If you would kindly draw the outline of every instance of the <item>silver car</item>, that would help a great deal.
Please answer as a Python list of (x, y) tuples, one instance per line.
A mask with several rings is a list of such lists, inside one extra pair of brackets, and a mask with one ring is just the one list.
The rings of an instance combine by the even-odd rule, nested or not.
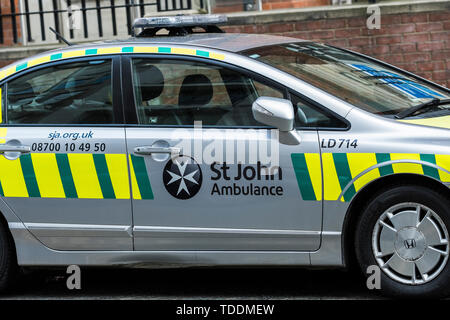
[[(1, 128), (0, 132), (0, 289), (6, 289), (21, 269), (30, 267), (99, 266), (159, 267), (202, 266), (268, 266), (343, 267), (356, 263), (367, 277), (367, 270), (380, 270), (382, 291), (391, 295), (446, 296), (450, 289), (449, 236), (450, 222), (450, 94), (448, 89), (365, 55), (319, 43), (278, 36), (221, 33), (217, 26), (203, 22), (204, 32), (198, 32), (195, 23), (156, 24), (150, 19), (139, 19), (140, 33), (128, 40), (70, 46), (34, 56), (0, 69)], [(169, 30), (169, 36), (156, 34), (163, 27)]]

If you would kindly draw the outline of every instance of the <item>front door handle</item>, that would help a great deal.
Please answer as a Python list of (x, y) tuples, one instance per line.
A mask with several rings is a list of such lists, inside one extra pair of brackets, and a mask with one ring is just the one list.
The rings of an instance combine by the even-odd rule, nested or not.
[(134, 148), (134, 153), (140, 155), (162, 154), (166, 154), (179, 155), (181, 152), (181, 148), (173, 147), (158, 147), (144, 146), (141, 146)]
[(30, 146), (18, 145), (12, 145), (2, 144), (4, 145), (0, 145), (0, 154), (7, 152), (16, 152), (24, 154), (30, 153), (31, 151), (31, 150)]

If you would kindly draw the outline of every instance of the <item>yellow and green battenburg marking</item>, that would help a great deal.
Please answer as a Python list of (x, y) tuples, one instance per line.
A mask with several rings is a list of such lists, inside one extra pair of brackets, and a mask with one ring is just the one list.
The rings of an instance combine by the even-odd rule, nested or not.
[[(144, 158), (130, 155), (128, 161), (126, 154), (69, 154), (38, 153), (25, 155), (15, 160), (8, 160), (4, 157), (0, 157), (0, 195), (7, 197), (104, 199), (130, 199), (128, 164), (131, 176), (131, 192), (133, 199), (154, 199), (153, 193)], [(444, 182), (450, 182), (450, 174), (435, 167), (450, 168), (450, 155), (382, 153), (323, 153), (320, 157), (319, 153), (296, 153), (290, 155), (302, 200), (317, 201), (324, 200), (336, 201), (336, 200), (349, 201), (362, 188), (370, 182), (380, 177), (397, 173), (413, 173), (425, 175)], [(392, 160), (420, 160), (424, 164), (403, 162), (393, 163), (386, 163)], [(6, 136), (6, 128), (0, 128), (0, 136)], [(367, 168), (374, 168), (366, 172)]]
[(150, 200), (154, 198), (147, 171), (144, 158), (135, 156), (130, 154), (130, 168), (132, 184), (133, 199), (148, 199)]
[(127, 46), (125, 47), (114, 47), (94, 48), (79, 50), (65, 51), (34, 59), (14, 65), (0, 72), (0, 80), (1, 80), (15, 73), (34, 66), (49, 62), (78, 57), (102, 55), (109, 54), (132, 53), (150, 53), (171, 54), (195, 56), (218, 60), (225, 60), (225, 55), (205, 50), (187, 48), (160, 46), (151, 46), (147, 47), (141, 46)]
[[(448, 169), (450, 168), (450, 155), (418, 154), (382, 153), (323, 153), (321, 157), (323, 170), (323, 179), (320, 164), (320, 156), (316, 153), (300, 153), (296, 154), (292, 154), (291, 158), (299, 189), (303, 200), (320, 201), (322, 198), (322, 190), (321, 186), (323, 181), (323, 190), (324, 200), (337, 201), (343, 192), (341, 201), (350, 201), (358, 191), (370, 182), (382, 176), (390, 175), (396, 173), (412, 173), (425, 175), (444, 182), (450, 182), (450, 174), (438, 169), (432, 165)], [(416, 160), (431, 164), (410, 163), (404, 162), (386, 164), (382, 164), (392, 160)], [(352, 183), (350, 182), (366, 170), (377, 165), (381, 165), (363, 174)]]
[(322, 198), (322, 175), (320, 165), (320, 159), (318, 153), (311, 153), (307, 154), (301, 153), (291, 153), (291, 158), (299, 189), (301, 193), (303, 200), (313, 200), (320, 201)]
[[(9, 160), (0, 156), (0, 195), (7, 197), (63, 198), (86, 199), (130, 199), (130, 193), (127, 158), (125, 154), (68, 154), (38, 153), (29, 155), (22, 155), (19, 159)], [(153, 199), (152, 189), (143, 158), (130, 156), (130, 164), (132, 180), (137, 181), (132, 190), (133, 194), (140, 195), (134, 199)]]

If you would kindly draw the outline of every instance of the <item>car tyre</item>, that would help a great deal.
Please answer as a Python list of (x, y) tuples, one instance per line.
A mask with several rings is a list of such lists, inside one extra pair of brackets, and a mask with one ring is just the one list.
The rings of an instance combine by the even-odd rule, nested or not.
[(13, 283), (17, 278), (18, 274), (18, 270), (17, 261), (16, 257), (14, 244), (11, 236), (8, 229), (0, 221), (0, 293), (5, 292)]
[[(450, 201), (449, 197), (435, 190), (422, 186), (405, 185), (391, 188), (375, 195), (368, 203), (357, 225), (355, 239), (356, 257), (362, 272), (368, 277), (367, 268), (373, 265), (380, 267), (381, 292), (396, 297), (405, 297), (436, 298), (447, 296), (450, 292), (450, 272), (448, 235), (450, 230)], [(417, 222), (413, 221), (416, 216)]]

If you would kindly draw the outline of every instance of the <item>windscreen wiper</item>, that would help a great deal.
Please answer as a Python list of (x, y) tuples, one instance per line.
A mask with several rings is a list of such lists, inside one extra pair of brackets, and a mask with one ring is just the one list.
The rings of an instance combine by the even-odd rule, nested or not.
[(404, 110), (400, 112), (396, 115), (395, 116), (396, 119), (402, 119), (411, 115), (412, 115), (418, 111), (421, 110), (436, 106), (450, 103), (450, 99), (443, 99), (433, 98), (433, 99), (415, 106), (413, 106)]

